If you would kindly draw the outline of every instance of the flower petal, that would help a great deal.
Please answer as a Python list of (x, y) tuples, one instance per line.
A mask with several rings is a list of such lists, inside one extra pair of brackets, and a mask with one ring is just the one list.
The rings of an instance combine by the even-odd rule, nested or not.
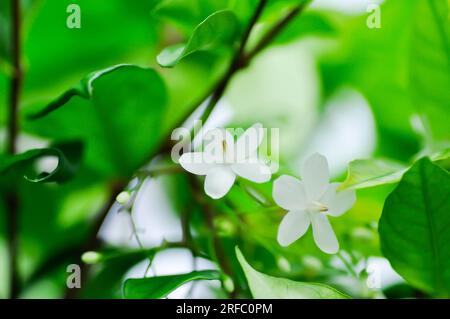
[(323, 214), (316, 214), (311, 214), (311, 220), (313, 231), (313, 236), (316, 243), (319, 248), (324, 252), (330, 254), (334, 254), (338, 252), (339, 248), (339, 244), (327, 216)]
[(295, 178), (287, 175), (283, 175), (273, 182), (273, 199), (278, 205), (284, 209), (289, 210), (300, 210), (306, 208), (308, 203), (304, 186), (302, 182)]
[(336, 189), (339, 184), (334, 182), (325, 193), (322, 197), (320, 202), (324, 204), (328, 209), (327, 214), (336, 217), (340, 216), (350, 209), (354, 204), (356, 200), (356, 192), (353, 190), (345, 190), (340, 192), (336, 192)]
[(277, 238), (278, 241), (281, 246), (287, 246), (291, 244), (301, 237), (305, 234), (310, 224), (310, 218), (309, 214), (304, 211), (289, 211), (284, 217), (279, 227)]
[(232, 165), (232, 169), (237, 175), (256, 183), (263, 183), (269, 181), (271, 177), (271, 173), (270, 168), (261, 161), (255, 158), (254, 159), (250, 159), (244, 162), (239, 162)]
[(262, 124), (256, 123), (251, 127), (246, 130), (238, 139), (236, 143), (236, 152), (237, 157), (236, 157), (238, 161), (244, 159), (248, 158), (255, 154), (262, 141), (264, 136), (264, 132)]
[(307, 159), (304, 163), (302, 167), (301, 174), (302, 179), (304, 182), (307, 194), (309, 200), (314, 201), (318, 200), (324, 193), (327, 189), (329, 182), (329, 169), (327, 159), (322, 155), (315, 153)]
[(187, 171), (193, 174), (200, 175), (207, 175), (210, 170), (217, 165), (209, 161), (207, 161), (204, 153), (200, 152), (192, 152), (190, 153), (185, 153), (181, 156), (179, 160), (179, 164)]
[(215, 168), (208, 172), (207, 176), (206, 176), (204, 188), (207, 195), (214, 199), (218, 199), (224, 197), (228, 192), (234, 183), (236, 176), (231, 169), (227, 166), (221, 165), (215, 166)]

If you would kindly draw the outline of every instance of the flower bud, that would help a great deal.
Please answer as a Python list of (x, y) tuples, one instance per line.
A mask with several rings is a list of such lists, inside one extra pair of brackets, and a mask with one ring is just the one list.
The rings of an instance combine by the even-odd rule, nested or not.
[(126, 205), (130, 199), (131, 198), (131, 194), (127, 191), (124, 191), (117, 195), (116, 200), (119, 204), (124, 205)]

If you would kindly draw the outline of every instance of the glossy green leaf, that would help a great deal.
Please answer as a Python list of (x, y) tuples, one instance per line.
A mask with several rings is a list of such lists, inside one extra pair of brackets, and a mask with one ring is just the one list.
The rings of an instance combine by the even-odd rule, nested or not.
[(349, 164), (347, 176), (346, 180), (338, 187), (341, 189), (356, 189), (372, 187), (392, 183), (398, 182), (407, 168), (406, 166), (394, 161), (381, 159), (369, 159), (365, 160), (357, 160), (353, 161)]
[(165, 49), (157, 56), (157, 62), (163, 67), (174, 67), (179, 61), (193, 53), (198, 51), (211, 50), (226, 45), (233, 44), (239, 34), (239, 21), (231, 10), (224, 10), (213, 13), (197, 26), (186, 44), (178, 44)]
[(83, 148), (81, 143), (77, 142), (62, 144), (58, 146), (47, 148), (30, 150), (23, 153), (11, 156), (6, 156), (0, 159), (0, 174), (4, 174), (18, 167), (30, 166), (38, 159), (46, 157), (57, 157), (58, 161), (57, 167), (52, 172), (43, 172), (34, 177), (28, 175), (24, 175), (24, 178), (31, 182), (39, 183), (42, 182), (64, 182), (70, 179), (77, 171), (80, 163), (82, 151)]
[(317, 283), (298, 282), (283, 278), (273, 277), (259, 272), (252, 268), (245, 259), (240, 250), (236, 246), (236, 251), (237, 257), (245, 274), (251, 291), (254, 298), (259, 299), (347, 299), (349, 297), (341, 293), (335, 289), (326, 285)]
[(426, 157), (417, 162), (404, 176), (395, 190), (390, 194), (385, 203), (379, 226), (379, 230), (382, 252), (389, 261), (394, 269), (411, 284), (416, 287), (440, 297), (446, 297), (450, 296), (450, 228), (450, 174), (446, 171), (433, 163)]
[(87, 167), (106, 177), (128, 177), (137, 169), (149, 161), (153, 151), (159, 146), (164, 135), (162, 131), (161, 122), (166, 115), (167, 96), (165, 84), (157, 72), (152, 69), (141, 68), (136, 66), (123, 66), (96, 79), (93, 83), (93, 94), (91, 99), (87, 100), (75, 97), (62, 107), (37, 120), (26, 121), (24, 125), (29, 132), (53, 139), (82, 139), (86, 145), (86, 152), (85, 163)]
[(150, 299), (163, 298), (180, 286), (190, 281), (197, 280), (220, 280), (220, 272), (213, 270), (205, 270), (203, 271), (195, 271), (186, 274), (174, 275), (160, 276), (137, 279), (128, 279), (124, 284), (123, 293), (125, 298), (132, 299)]
[(41, 110), (34, 114), (29, 115), (29, 119), (37, 119), (46, 115), (50, 113), (69, 102), (74, 96), (79, 96), (85, 99), (90, 99), (93, 95), (94, 85), (93, 87), (94, 81), (101, 77), (117, 70), (124, 67), (130, 67), (130, 65), (123, 64), (119, 64), (108, 68), (91, 73), (74, 86), (66, 91), (46, 106)]

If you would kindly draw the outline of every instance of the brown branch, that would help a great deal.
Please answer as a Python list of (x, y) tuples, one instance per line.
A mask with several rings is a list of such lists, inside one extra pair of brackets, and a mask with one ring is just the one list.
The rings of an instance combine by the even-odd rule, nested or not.
[[(9, 110), (7, 145), (7, 152), (10, 154), (15, 154), (17, 141), (18, 129), (18, 119), (20, 92), (23, 78), (21, 64), (21, 14), (20, 1), (13, 1), (11, 5), (11, 12), (12, 24), (11, 29), (12, 51), (12, 62), (13, 66), (12, 75), (10, 83)], [(17, 298), (19, 291), (19, 279), (17, 266), (18, 250), (18, 241), (19, 201), (17, 192), (14, 189), (4, 196), (7, 209), (8, 246), (9, 260), (9, 281), (10, 298)]]

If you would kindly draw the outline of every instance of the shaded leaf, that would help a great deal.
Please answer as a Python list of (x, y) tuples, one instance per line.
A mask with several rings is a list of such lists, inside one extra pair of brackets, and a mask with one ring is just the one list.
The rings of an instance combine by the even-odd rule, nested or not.
[(30, 175), (24, 175), (24, 178), (31, 182), (39, 183), (42, 182), (65, 182), (75, 175), (80, 163), (83, 148), (81, 142), (72, 142), (49, 148), (37, 149), (30, 150), (23, 153), (10, 156), (6, 156), (0, 159), (0, 174), (6, 173), (15, 168), (27, 166), (31, 166), (38, 159), (51, 156), (58, 157), (58, 162), (57, 167), (51, 172), (42, 172), (35, 177), (31, 177)]
[(335, 289), (326, 285), (317, 283), (311, 283), (297, 282), (289, 279), (273, 277), (259, 272), (252, 268), (247, 262), (239, 249), (236, 246), (236, 251), (237, 257), (246, 276), (251, 291), (254, 298), (259, 299), (347, 299), (349, 297), (341, 293)]
[(224, 45), (231, 44), (235, 41), (239, 33), (239, 21), (232, 11), (228, 10), (224, 10), (213, 13), (197, 26), (186, 44), (178, 44), (164, 49), (157, 57), (157, 62), (163, 67), (174, 67), (179, 61), (193, 53), (205, 50), (211, 50)]
[(79, 96), (85, 99), (90, 99), (93, 95), (94, 86), (93, 88), (94, 81), (101, 77), (121, 68), (132, 66), (125, 64), (119, 64), (102, 70), (91, 73), (74, 86), (66, 91), (46, 106), (41, 110), (36, 113), (28, 115), (30, 119), (37, 119), (46, 115), (50, 113), (69, 102), (74, 96)]
[(137, 279), (128, 279), (124, 284), (123, 292), (125, 298), (134, 299), (149, 299), (162, 298), (166, 296), (171, 292), (182, 285), (190, 281), (197, 280), (220, 280), (220, 272), (213, 270), (205, 270), (203, 271), (194, 271), (190, 273), (176, 275), (160, 276)]
[(166, 115), (167, 95), (165, 84), (157, 72), (152, 69), (142, 68), (135, 66), (124, 66), (100, 77), (93, 84), (93, 94), (91, 99), (87, 100), (76, 97), (72, 99), (64, 106), (42, 118), (32, 121), (26, 121), (24, 125), (27, 131), (52, 139), (81, 139), (86, 145), (85, 165), (105, 177), (129, 177), (135, 171), (149, 160), (152, 153), (160, 144), (164, 134), (161, 122)]
[(450, 240), (450, 175), (447, 171), (432, 163), (427, 157), (415, 163), (413, 167), (406, 173), (397, 187), (386, 200), (379, 225), (381, 248), (384, 255), (390, 262), (394, 269), (413, 286), (440, 297), (450, 296), (450, 248), (448, 244)]
[(83, 293), (83, 297), (88, 298), (121, 298), (121, 287), (125, 274), (135, 265), (147, 258), (153, 258), (158, 249), (136, 250), (114, 248), (103, 251), (99, 253), (100, 257), (96, 265), (92, 265), (97, 271), (96, 276), (92, 277), (87, 283)]

